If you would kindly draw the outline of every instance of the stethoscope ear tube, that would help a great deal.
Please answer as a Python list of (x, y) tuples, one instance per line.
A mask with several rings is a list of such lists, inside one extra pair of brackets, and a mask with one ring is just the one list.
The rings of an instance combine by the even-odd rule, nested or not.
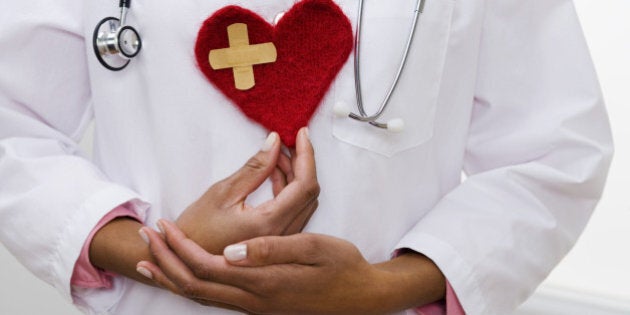
[[(359, 10), (357, 19), (355, 43), (355, 58), (354, 65), (355, 83), (357, 106), (359, 114), (350, 112), (345, 116), (355, 120), (368, 123), (376, 127), (396, 132), (401, 132), (404, 128), (404, 121), (400, 118), (396, 118), (391, 120), (386, 123), (382, 123), (377, 121), (382, 115), (389, 104), (390, 99), (398, 84), (406, 64), (417, 29), (420, 16), (424, 9), (425, 0), (417, 0), (413, 20), (403, 55), (400, 62), (398, 70), (392, 83), (378, 110), (372, 115), (367, 114), (363, 103), (360, 68), (360, 41), (362, 25), (363, 8), (364, 0), (359, 0)], [(337, 110), (338, 113), (344, 112), (341, 110)]]

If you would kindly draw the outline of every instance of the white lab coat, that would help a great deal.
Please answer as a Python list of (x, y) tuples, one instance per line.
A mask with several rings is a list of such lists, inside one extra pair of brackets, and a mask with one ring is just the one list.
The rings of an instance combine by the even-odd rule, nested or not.
[[(518, 0), (427, 0), (410, 61), (384, 118), (403, 117), (408, 128), (401, 134), (393, 134), (347, 119), (334, 118), (332, 107), (338, 102), (354, 104), (352, 61), (348, 61), (325, 97), (310, 125), (322, 190), (319, 208), (305, 230), (342, 237), (354, 243), (372, 263), (387, 260), (395, 249), (405, 247), (424, 253), (437, 263), (454, 288), (468, 314), (506, 314), (528, 296), (571, 247), (585, 225), (601, 193), (612, 152), (611, 136), (600, 90), (571, 0), (522, 1)], [(169, 1), (165, 0), (135, 0), (127, 20), (141, 32), (145, 47), (124, 71), (114, 73), (103, 68), (92, 53), (92, 28), (105, 16), (118, 14), (115, 1), (56, 1), (12, 1), (4, 3), (0, 16), (0, 241), (31, 271), (91, 314), (226, 314), (231, 312), (204, 307), (163, 291), (118, 278), (113, 290), (71, 289), (70, 277), (84, 240), (100, 218), (117, 205), (130, 201), (149, 226), (160, 218), (174, 219), (211, 184), (233, 172), (259, 148), (268, 132), (243, 116), (197, 69), (193, 50), (197, 32), (205, 18), (232, 1), (212, 0)], [(415, 0), (398, 0), (395, 5), (388, 1), (367, 1), (363, 53), (363, 79), (368, 111), (374, 111), (389, 85), (402, 53)], [(280, 12), (288, 9), (295, 0), (236, 1), (271, 21)], [(76, 145), (92, 117), (96, 120), (95, 161), (84, 158)], [(336, 0), (353, 22), (356, 17), (357, 0)], [(267, 185), (252, 196), (252, 203), (269, 198), (271, 191)], [(461, 183), (463, 169), (469, 177)]]

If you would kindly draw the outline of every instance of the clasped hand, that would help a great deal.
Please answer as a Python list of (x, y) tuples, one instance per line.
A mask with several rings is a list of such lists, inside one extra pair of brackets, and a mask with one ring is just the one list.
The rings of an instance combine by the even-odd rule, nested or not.
[[(213, 186), (174, 223), (162, 220), (158, 224), (161, 234), (147, 227), (140, 229), (148, 239), (152, 261), (142, 261), (137, 264), (138, 271), (151, 280), (153, 284), (204, 305), (215, 306), (257, 314), (383, 314), (401, 310), (441, 298), (444, 293), (444, 279), (436, 266), (424, 256), (411, 252), (390, 261), (375, 265), (368, 263), (353, 244), (330, 236), (311, 234), (299, 234), (316, 208), (319, 187), (317, 183), (313, 150), (304, 128), (298, 135), (296, 149), (290, 160), (280, 152), (280, 140), (275, 140), (248, 162), (243, 168), (227, 179)], [(272, 178), (274, 199), (255, 207), (246, 206), (245, 199), (268, 177)]]
[[(225, 246), (259, 236), (270, 235), (288, 235), (300, 232), (318, 206), (319, 185), (317, 180), (313, 149), (308, 138), (308, 130), (304, 128), (298, 132), (296, 148), (292, 153), (290, 158), (281, 152), (281, 141), (276, 133), (270, 134), (261, 151), (252, 157), (243, 167), (227, 178), (213, 185), (195, 202), (184, 211), (176, 221), (176, 225), (191, 239), (207, 251), (214, 254), (220, 254)], [(274, 198), (255, 207), (246, 204), (246, 198), (259, 187), (267, 178), (271, 179)]]

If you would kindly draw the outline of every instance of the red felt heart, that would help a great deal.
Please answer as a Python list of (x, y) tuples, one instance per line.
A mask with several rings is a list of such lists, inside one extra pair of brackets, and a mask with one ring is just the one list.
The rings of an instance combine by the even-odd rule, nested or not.
[[(237, 6), (228, 6), (216, 12), (204, 22), (199, 32), (195, 50), (197, 61), (201, 70), (210, 81), (240, 108), (245, 115), (261, 124), (269, 130), (278, 132), (283, 142), (293, 148), (297, 131), (308, 123), (334, 79), (348, 58), (353, 48), (352, 28), (349, 20), (338, 6), (332, 0), (303, 0), (294, 5), (274, 27), (257, 14)], [(277, 50), (277, 62), (253, 66), (256, 84), (252, 89), (243, 91), (236, 89), (232, 69), (214, 70), (209, 65), (209, 54), (211, 50), (229, 47), (227, 27), (235, 23), (245, 23), (248, 27), (250, 44), (273, 42)]]

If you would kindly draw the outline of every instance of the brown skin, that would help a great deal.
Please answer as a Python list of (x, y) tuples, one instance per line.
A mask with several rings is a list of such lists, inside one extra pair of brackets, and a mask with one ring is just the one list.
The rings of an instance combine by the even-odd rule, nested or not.
[[(300, 232), (318, 205), (319, 186), (317, 181), (313, 149), (304, 128), (298, 135), (298, 147), (290, 159), (281, 152), (281, 143), (276, 133), (274, 142), (268, 150), (258, 152), (240, 169), (229, 177), (213, 185), (195, 202), (182, 213), (176, 222), (178, 227), (207, 251), (213, 253), (221, 253), (226, 245), (264, 235), (287, 235)], [(136, 272), (136, 265), (140, 260), (152, 260), (147, 245), (138, 234), (141, 224), (129, 218), (119, 218), (109, 223), (97, 232), (90, 245), (90, 261), (98, 267), (145, 283), (149, 283)], [(257, 189), (267, 178), (271, 179), (274, 198), (256, 207), (245, 204), (246, 197)]]
[(135, 265), (138, 261), (145, 260), (152, 260), (149, 250), (147, 245), (138, 234), (138, 230), (144, 226), (140, 223), (130, 218), (118, 218), (108, 223), (96, 233), (90, 245), (89, 254), (91, 263), (95, 266), (104, 270), (108, 270), (146, 284), (156, 285), (135, 271)]
[[(184, 211), (177, 220), (176, 223), (188, 237), (197, 243), (208, 252), (218, 254), (222, 252), (225, 246), (255, 237), (269, 235), (290, 235), (301, 231), (318, 205), (319, 185), (317, 180), (313, 149), (304, 128), (298, 135), (297, 147), (291, 160), (280, 152), (281, 143), (277, 138), (271, 151), (258, 154), (249, 160), (243, 168), (226, 179), (212, 186), (203, 196)], [(259, 187), (267, 178), (271, 178), (274, 194), (274, 198), (256, 207), (249, 206), (245, 202), (246, 198)]]
[[(165, 234), (161, 235), (146, 227), (141, 228), (151, 241), (149, 247), (137, 233), (142, 224), (127, 218), (114, 220), (97, 233), (90, 247), (90, 260), (97, 266), (148, 284), (162, 287), (202, 304), (223, 307), (258, 314), (386, 314), (443, 299), (445, 292), (445, 279), (435, 264), (426, 257), (416, 253), (408, 252), (390, 261), (378, 264), (369, 264), (361, 255), (355, 246), (343, 240), (327, 236), (311, 234), (294, 234), (301, 230), (317, 206), (318, 187), (312, 148), (305, 133), (301, 132), (298, 138), (298, 146), (290, 163), (280, 155), (280, 144), (276, 142), (270, 151), (257, 154), (258, 160), (245, 166), (234, 175), (212, 187), (182, 214), (176, 223), (161, 221)], [(255, 209), (244, 204), (245, 197), (259, 186), (267, 177), (272, 179), (275, 198)], [(229, 262), (217, 254), (227, 245), (247, 240), (248, 258), (238, 262)], [(151, 272), (153, 279), (145, 278), (135, 271), (138, 266)], [(269, 237), (256, 237), (262, 235), (284, 235)], [(249, 227), (235, 230), (233, 226)]]
[(260, 237), (240, 243), (247, 245), (248, 251), (247, 259), (230, 263), (224, 257), (208, 253), (189, 239), (173, 224), (164, 221), (165, 241), (154, 231), (144, 228), (150, 239), (151, 251), (156, 262), (141, 261), (138, 266), (149, 270), (156, 284), (205, 305), (226, 305), (249, 313), (262, 314), (386, 314), (437, 301), (445, 296), (445, 279), (435, 264), (429, 259), (417, 253), (407, 252), (392, 260), (378, 264), (369, 264), (361, 255), (357, 248), (349, 242), (334, 237), (312, 234), (297, 234), (289, 236)]

